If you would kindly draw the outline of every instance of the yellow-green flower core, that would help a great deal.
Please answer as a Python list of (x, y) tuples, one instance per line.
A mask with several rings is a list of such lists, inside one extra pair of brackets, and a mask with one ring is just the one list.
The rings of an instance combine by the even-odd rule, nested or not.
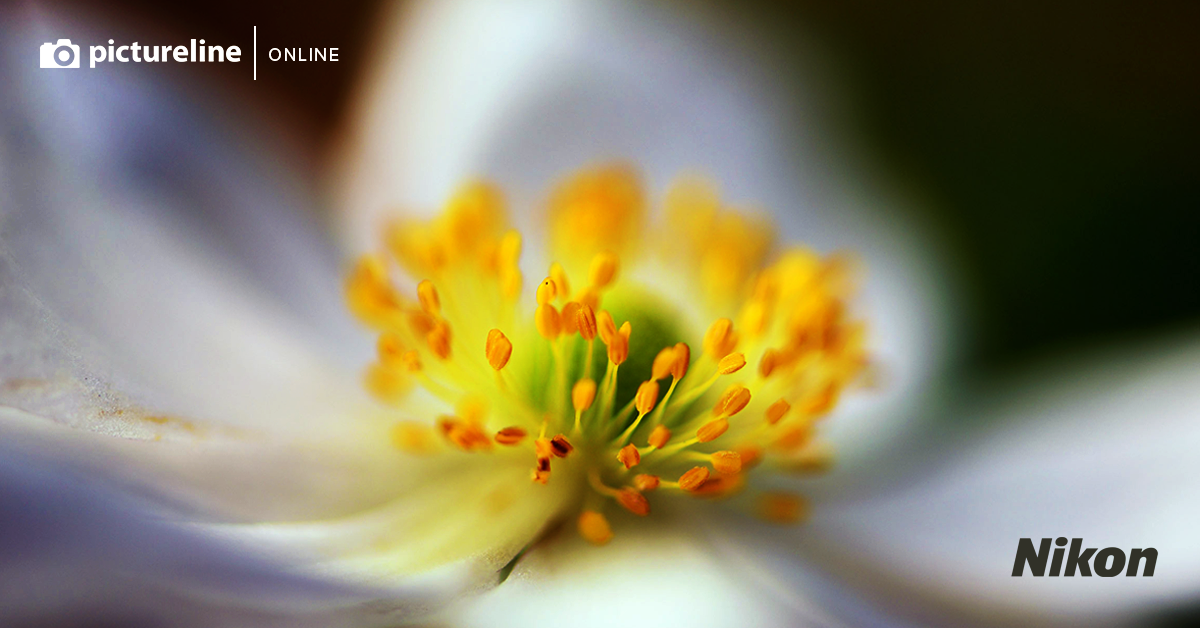
[[(817, 438), (818, 421), (833, 409), (844, 389), (861, 380), (868, 364), (863, 324), (852, 319), (847, 304), (854, 291), (851, 265), (844, 255), (822, 257), (803, 247), (775, 249), (770, 222), (724, 209), (713, 187), (698, 179), (680, 180), (665, 195), (665, 224), (646, 229), (646, 199), (636, 173), (623, 166), (604, 166), (580, 172), (554, 189), (549, 204), (547, 231), (552, 262), (530, 296), (519, 266), (523, 237), (510, 227), (502, 194), (489, 183), (465, 184), (435, 219), (397, 221), (386, 230), (386, 254), (362, 257), (347, 278), (347, 300), (355, 315), (379, 332), (378, 358), (366, 371), (365, 385), (376, 397), (397, 407), (393, 443), (407, 455), (489, 456), (499, 465), (525, 464), (532, 484), (568, 483), (560, 514), (575, 519), (581, 536), (601, 545), (614, 535), (605, 512), (649, 516), (655, 501), (673, 497), (748, 498), (755, 512), (772, 521), (801, 520), (807, 508), (799, 496), (754, 490), (754, 476), (766, 470), (817, 473), (830, 466), (831, 450)], [(414, 288), (400, 289), (393, 265), (419, 281)], [(411, 401), (417, 387), (426, 390), (422, 404)]]

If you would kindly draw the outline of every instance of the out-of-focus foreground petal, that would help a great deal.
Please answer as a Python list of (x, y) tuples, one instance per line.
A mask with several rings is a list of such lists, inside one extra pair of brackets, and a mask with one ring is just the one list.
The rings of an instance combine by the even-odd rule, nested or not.
[(0, 452), (0, 622), (7, 626), (38, 625), (87, 626), (329, 626), (380, 624), (379, 617), (425, 603), (419, 596), (392, 591), (387, 606), (368, 602), (384, 596), (365, 597), (364, 591), (290, 573), (284, 566), (238, 552), (163, 519), (162, 508), (98, 486), (90, 479), (36, 457), (29, 457), (3, 446)]
[(763, 628), (834, 625), (818, 606), (791, 607), (734, 568), (695, 537), (674, 527), (647, 526), (618, 535), (607, 545), (599, 549), (578, 538), (564, 539), (530, 554), (515, 570), (505, 585), (466, 603), (445, 616), (447, 623), (466, 628), (478, 626), (501, 628), (562, 623), (583, 628), (619, 625), (633, 628), (671, 626), (739, 627), (750, 625)]
[[(11, 6), (5, 9), (0, 77), (8, 88), (0, 96), (0, 208), (0, 405), (24, 411), (5, 414), (6, 439), (87, 460), (135, 482), (187, 488), (201, 505), (238, 517), (291, 517), (336, 512), (385, 497), (362, 492), (389, 486), (369, 479), (394, 472), (385, 462), (386, 438), (362, 438), (363, 430), (385, 429), (368, 410), (354, 372), (369, 341), (355, 333), (340, 305), (339, 263), (332, 245), (320, 236), (311, 197), (295, 168), (270, 151), (272, 141), (231, 120), (214, 119), (204, 103), (192, 104), (167, 83), (147, 80), (139, 68), (120, 66), (65, 72), (40, 71), (25, 53), (57, 32), (84, 29)], [(74, 444), (58, 445), (60, 435)]]
[[(909, 465), (891, 460), (892, 473), (875, 473), (876, 480), (857, 494), (832, 495), (814, 504), (812, 521), (801, 529), (783, 531), (741, 520), (717, 534), (718, 543), (765, 580), (783, 588), (819, 587), (812, 565), (834, 575), (832, 580), (855, 585), (889, 612), (907, 614), (935, 624), (1012, 625), (1050, 624), (1117, 625), (1147, 619), (1147, 615), (1195, 605), (1200, 584), (1200, 543), (1194, 530), (1200, 508), (1200, 378), (1200, 343), (1194, 338), (1048, 368), (988, 392), (954, 410), (959, 414), (983, 419), (987, 428), (964, 435), (929, 436), (928, 451), (915, 454)], [(1011, 573), (1019, 538), (1082, 538), (1084, 547), (1157, 548), (1157, 565), (1153, 577), (1013, 577)], [(796, 552), (778, 552), (789, 544)]]
[(436, 207), (468, 173), (493, 177), (505, 189), (523, 232), (533, 234), (526, 258), (528, 276), (543, 275), (549, 259), (538, 258), (548, 186), (579, 166), (601, 159), (628, 159), (643, 172), (656, 209), (670, 180), (682, 173), (698, 170), (721, 182), (725, 199), (768, 209), (780, 226), (781, 240), (809, 244), (823, 251), (848, 249), (865, 261), (862, 313), (870, 323), (871, 350), (883, 367), (886, 384), (876, 393), (843, 404), (829, 431), (846, 464), (861, 459), (918, 420), (918, 401), (955, 347), (943, 265), (936, 264), (927, 234), (901, 212), (901, 203), (878, 174), (849, 161), (828, 135), (813, 91), (827, 86), (792, 84), (805, 70), (779, 63), (755, 38), (761, 35), (703, 4), (673, 5), (577, 0), (564, 3), (412, 2), (393, 17), (390, 38), (379, 52), (340, 160), (345, 236), (354, 248), (371, 248), (387, 215)]

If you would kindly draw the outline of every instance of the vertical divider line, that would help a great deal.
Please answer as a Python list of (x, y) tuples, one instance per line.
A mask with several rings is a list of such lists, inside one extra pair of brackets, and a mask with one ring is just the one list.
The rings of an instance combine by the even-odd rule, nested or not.
[(257, 80), (257, 28), (256, 24), (253, 28), (253, 68), (254, 66), (253, 75), (253, 80)]

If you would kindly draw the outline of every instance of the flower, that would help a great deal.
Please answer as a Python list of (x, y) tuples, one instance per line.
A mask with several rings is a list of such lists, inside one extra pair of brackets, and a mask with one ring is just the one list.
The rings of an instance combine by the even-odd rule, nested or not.
[[(793, 246), (772, 257), (772, 231), (764, 219), (750, 219), (724, 208), (714, 188), (702, 181), (683, 180), (666, 193), (667, 224), (646, 226), (647, 196), (635, 171), (623, 165), (602, 165), (578, 172), (554, 188), (549, 205), (550, 248), (562, 263), (552, 261), (525, 308), (520, 259), (523, 237), (510, 227), (502, 193), (486, 182), (464, 184), (434, 220), (400, 220), (386, 228), (387, 256), (364, 255), (347, 279), (347, 302), (359, 319), (379, 332), (377, 357), (366, 373), (366, 386), (377, 397), (395, 407), (394, 444), (411, 455), (447, 458), (430, 466), (486, 466), (488, 477), (505, 478), (482, 496), (482, 507), (499, 520), (510, 508), (543, 513), (519, 519), (540, 533), (557, 528), (558, 518), (575, 520), (580, 535), (599, 546), (613, 539), (610, 515), (616, 507), (638, 516), (651, 515), (651, 503), (678, 493), (703, 498), (733, 498), (746, 510), (776, 522), (796, 522), (807, 509), (800, 496), (746, 486), (760, 472), (820, 473), (829, 467), (830, 451), (816, 436), (818, 422), (832, 412), (844, 390), (859, 381), (869, 364), (864, 325), (851, 314), (854, 280), (847, 258)], [(395, 263), (420, 280), (407, 296), (389, 275)], [(456, 492), (453, 477), (434, 473), (425, 482), (448, 494)], [(510, 535), (537, 542), (530, 530), (509, 530)]]
[[(4, 118), (0, 268), (0, 612), (5, 623), (96, 622), (195, 625), (379, 625), (430, 618), (452, 624), (693, 625), (777, 625), (921, 621), (963, 623), (1071, 620), (1096, 625), (1186, 603), (1195, 589), (1196, 342), (1186, 337), (1047, 367), (1026, 381), (988, 385), (945, 404), (940, 393), (957, 385), (943, 370), (950, 305), (937, 297), (944, 264), (928, 263), (930, 244), (892, 216), (855, 210), (895, 201), (824, 161), (821, 169), (783, 147), (757, 100), (776, 101), (751, 78), (757, 65), (722, 58), (692, 27), (664, 9), (578, 3), (531, 4), (502, 10), (485, 4), (418, 4), (409, 30), (400, 39), (405, 72), (385, 56), (358, 146), (340, 164), (355, 175), (343, 191), (349, 209), (335, 218), (343, 242), (362, 247), (379, 236), (371, 211), (428, 204), (466, 172), (484, 172), (524, 200), (557, 170), (598, 155), (627, 154), (644, 164), (650, 189), (663, 190), (665, 170), (700, 163), (743, 197), (760, 194), (770, 207), (800, 209), (779, 215), (781, 232), (852, 246), (870, 269), (860, 295), (872, 325), (871, 350), (888, 369), (878, 394), (845, 396), (825, 432), (840, 456), (834, 475), (801, 485), (763, 476), (811, 499), (806, 526), (779, 526), (692, 499), (676, 500), (679, 512), (613, 519), (612, 538), (601, 550), (569, 533), (517, 556), (529, 540), (507, 538), (512, 529), (533, 530), (562, 504), (559, 499), (508, 512), (528, 522), (469, 514), (497, 483), (556, 492), (563, 482), (533, 486), (526, 464), (497, 479), (491, 465), (441, 466), (442, 457), (398, 456), (393, 443), (395, 416), (364, 397), (357, 371), (376, 350), (343, 317), (341, 255), (315, 223), (310, 182), (260, 127), (205, 119), (169, 89), (126, 71), (55, 74), (17, 60), (5, 65)], [(1038, 589), (1009, 575), (1013, 538), (1068, 528), (1075, 534), (1158, 545), (1166, 568), (1149, 585)], [(507, 334), (472, 350), (503, 370), (516, 366), (523, 344)], [(39, 42), (28, 19), (1, 22), (10, 50), (33, 50)], [(919, 419), (942, 415), (978, 419), (958, 432)], [(454, 496), (430, 488), (428, 479), (459, 473)], [(572, 386), (571, 406), (594, 404), (600, 390)], [(634, 489), (653, 492), (654, 480), (634, 475)]]

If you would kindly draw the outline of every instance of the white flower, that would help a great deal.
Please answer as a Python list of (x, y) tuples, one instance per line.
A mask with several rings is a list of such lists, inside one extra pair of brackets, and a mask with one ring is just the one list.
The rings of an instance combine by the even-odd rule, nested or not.
[[(562, 533), (509, 562), (552, 521), (577, 511), (569, 457), (553, 460), (546, 486), (527, 480), (536, 458), (503, 468), (475, 454), (426, 458), (401, 455), (389, 439), (397, 417), (361, 392), (357, 371), (372, 358), (369, 338), (341, 313), (341, 257), (301, 211), (311, 197), (273, 149), (244, 149), (233, 139), (246, 132), (205, 121), (131, 75), (13, 71), (6, 89), (0, 270), (0, 423), (4, 436), (0, 608), (13, 621), (98, 612), (116, 620), (208, 624), (379, 624), (430, 617), (471, 626), (563, 621), (573, 625), (793, 625), (797, 622), (1119, 620), (1188, 599), (1200, 570), (1190, 526), (1195, 516), (1198, 397), (1193, 345), (1138, 359), (1102, 358), (1106, 368), (1061, 367), (1054, 376), (934, 407), (953, 344), (951, 306), (927, 242), (913, 226), (886, 221), (891, 195), (861, 188), (869, 178), (854, 164), (831, 165), (816, 138), (780, 126), (795, 96), (770, 87), (769, 56), (746, 55), (707, 21), (657, 8), (581, 3), (418, 5), (396, 18), (396, 48), (385, 49), (342, 159), (341, 235), (352, 251), (377, 246), (382, 209), (436, 207), (468, 175), (483, 174), (503, 184), (513, 208), (534, 208), (561, 174), (596, 158), (629, 157), (644, 168), (648, 191), (660, 195), (680, 168), (700, 168), (721, 181), (727, 198), (754, 200), (776, 210), (780, 231), (823, 249), (851, 248), (866, 262), (865, 284), (853, 310), (871, 323), (870, 352), (888, 370), (880, 392), (847, 394), (823, 432), (839, 451), (839, 473), (799, 486), (811, 498), (811, 519), (800, 527), (768, 527), (749, 517), (685, 499), (639, 526), (623, 519), (602, 549)], [(1062, 535), (1160, 550), (1155, 580), (1046, 580), (1008, 576), (1017, 538)], [(936, 411), (992, 416), (990, 432), (938, 434), (919, 421)], [(536, 212), (513, 212), (527, 232), (524, 277), (537, 280), (552, 259), (536, 259)], [(658, 289), (695, 298), (687, 271), (642, 278)], [(514, 369), (537, 335), (512, 333)], [(707, 306), (683, 309), (693, 330), (708, 325)], [(514, 494), (524, 498), (519, 508), (487, 507)], [(459, 286), (437, 286), (448, 301)]]

